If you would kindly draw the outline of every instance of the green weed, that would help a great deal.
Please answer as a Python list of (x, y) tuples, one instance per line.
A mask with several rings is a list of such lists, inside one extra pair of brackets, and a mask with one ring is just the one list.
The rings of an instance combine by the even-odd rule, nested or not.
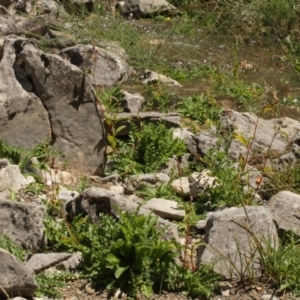
[(0, 233), (0, 248), (1, 248), (7, 251), (13, 255), (20, 261), (24, 262), (25, 261), (26, 251), (20, 247), (15, 244), (9, 237), (5, 235)]
[(146, 110), (158, 110), (166, 113), (172, 111), (176, 106), (177, 101), (178, 103), (179, 97), (171, 93), (169, 88), (158, 82), (159, 83), (157, 83), (153, 85), (148, 85), (144, 86), (144, 92), (146, 99), (147, 99), (146, 104), (143, 109)]
[(179, 254), (180, 246), (173, 240), (162, 240), (163, 229), (157, 229), (157, 217), (150, 215), (145, 216), (139, 215), (138, 211), (132, 214), (119, 211), (120, 219), (118, 221), (110, 216), (102, 214), (99, 215), (99, 222), (92, 224), (88, 217), (76, 217), (71, 225), (65, 222), (59, 223), (52, 219), (45, 220), (46, 234), (51, 245), (58, 251), (81, 251), (83, 260), (81, 266), (83, 276), (91, 279), (101, 288), (106, 288), (112, 291), (119, 289), (128, 294), (129, 298), (133, 298), (140, 294), (148, 297), (154, 292), (160, 292), (164, 289), (180, 292), (184, 291), (192, 296), (208, 296), (214, 291), (216, 281), (222, 278), (207, 267), (201, 267), (198, 271), (190, 270), (176, 264), (175, 259)]
[(174, 156), (174, 155), (178, 157), (182, 155), (186, 152), (185, 143), (181, 140), (173, 137), (172, 130), (166, 128), (164, 124), (161, 123), (156, 125), (152, 124), (146, 125), (142, 123), (140, 128), (136, 128), (131, 131), (129, 139), (127, 142), (119, 141), (118, 151), (111, 157), (114, 165), (114, 171), (123, 176), (127, 175), (142, 173), (149, 173), (159, 171), (162, 166), (167, 163), (168, 159)]
[(32, 157), (36, 157), (40, 163), (37, 167), (44, 170), (49, 163), (51, 158), (60, 154), (60, 152), (56, 150), (51, 149), (52, 146), (50, 138), (45, 140), (40, 142), (31, 150), (27, 150), (20, 147), (15, 147), (9, 146), (5, 144), (0, 139), (0, 158), (6, 158), (13, 164), (19, 165), (22, 172), (26, 164)]
[(86, 189), (92, 185), (92, 184), (88, 177), (86, 176), (82, 176), (84, 177), (81, 177), (79, 182), (77, 186), (77, 191), (80, 193), (84, 191)]
[(77, 278), (76, 277), (75, 275), (69, 272), (55, 272), (57, 273), (49, 274), (42, 274), (44, 273), (39, 274), (35, 277), (38, 287), (38, 288), (35, 293), (36, 298), (37, 297), (41, 297), (46, 296), (53, 298), (61, 297), (61, 292), (60, 294), (59, 288), (61, 288), (65, 286), (67, 281), (73, 280)]
[(118, 112), (122, 111), (121, 102), (122, 97), (123, 99), (123, 95), (122, 90), (120, 86), (116, 86), (118, 87), (110, 87), (99, 89), (96, 90), (96, 95), (97, 97), (105, 107), (108, 113), (109, 112)]
[[(244, 229), (248, 233), (250, 237), (249, 241), (251, 248), (249, 255), (249, 259), (246, 262), (246, 274), (238, 272), (241, 281), (254, 281), (260, 279), (260, 281), (271, 284), (281, 292), (292, 291), (296, 297), (300, 295), (300, 279), (299, 281), (300, 269), (299, 265), (300, 259), (300, 242), (299, 237), (292, 232), (286, 232), (283, 234), (281, 239), (275, 239), (275, 237), (271, 236), (267, 238), (260, 238), (254, 233), (249, 225), (249, 218), (246, 213), (247, 224), (243, 224), (235, 223)], [(253, 272), (252, 266), (254, 259), (260, 261), (260, 274), (258, 278)], [(234, 270), (238, 271), (238, 266), (236, 266), (234, 262), (230, 261), (229, 262)], [(244, 256), (238, 246), (238, 256)]]
[(184, 116), (196, 121), (201, 125), (205, 124), (210, 126), (219, 122), (220, 118), (221, 107), (219, 106), (213, 98), (208, 95), (201, 94), (199, 95), (195, 95), (190, 97), (184, 98), (179, 102), (177, 110)]
[(241, 170), (233, 166), (233, 164), (224, 152), (214, 149), (212, 149), (202, 160), (203, 167), (207, 168), (211, 171), (211, 175), (217, 177), (216, 181), (218, 185), (211, 187), (207, 187), (204, 193), (200, 193), (197, 200), (196, 207), (197, 212), (202, 213), (202, 205), (207, 202), (210, 201), (213, 208), (222, 206), (229, 207), (235, 206), (239, 206), (243, 205), (246, 201), (246, 196), (243, 191), (243, 184), (241, 180)]

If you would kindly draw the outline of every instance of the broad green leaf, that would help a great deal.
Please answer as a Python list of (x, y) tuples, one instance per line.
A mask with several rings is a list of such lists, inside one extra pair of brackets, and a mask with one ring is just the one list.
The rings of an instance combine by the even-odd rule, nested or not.
[(128, 266), (124, 267), (120, 267), (116, 270), (114, 274), (117, 279), (121, 277), (121, 275), (130, 267)]
[(110, 253), (109, 253), (106, 258), (106, 261), (110, 263), (110, 264), (117, 265), (120, 263), (119, 257), (118, 259), (114, 254)]
[(147, 297), (150, 297), (153, 293), (152, 286), (148, 284), (147, 286), (147, 284), (143, 284), (141, 288), (142, 294)]
[(117, 135), (117, 133), (118, 133), (125, 128), (127, 127), (125, 125), (121, 125), (123, 126), (119, 126), (115, 131), (114, 134)]

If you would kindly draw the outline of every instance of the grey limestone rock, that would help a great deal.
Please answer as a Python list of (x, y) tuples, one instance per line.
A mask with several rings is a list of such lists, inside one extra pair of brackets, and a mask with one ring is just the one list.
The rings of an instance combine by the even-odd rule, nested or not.
[(126, 63), (127, 56), (123, 49), (113, 44), (113, 46), (100, 47), (91, 45), (85, 45), (79, 44), (74, 46), (61, 50), (60, 55), (78, 67), (84, 72), (89, 71), (87, 76), (92, 84), (96, 86), (111, 86), (119, 84), (127, 80), (134, 70)]
[(266, 205), (270, 212), (275, 223), (277, 227), (280, 231), (292, 231), (296, 234), (300, 236), (300, 195), (293, 193), (289, 191), (281, 191), (270, 199)]
[(253, 241), (257, 239), (260, 243), (260, 246), (265, 247), (267, 242), (276, 249), (278, 244), (277, 237), (277, 232), (270, 213), (264, 206), (257, 206), (255, 207), (233, 208), (217, 212), (211, 213), (207, 219), (206, 230), (204, 241), (206, 245), (200, 246), (198, 250), (198, 265), (202, 264), (213, 265), (214, 271), (223, 275), (227, 278), (239, 278), (240, 274), (246, 272), (247, 268), (253, 269), (253, 276), (259, 276), (261, 271), (256, 243)]
[(185, 215), (185, 210), (179, 208), (178, 206), (178, 202), (159, 198), (153, 198), (149, 200), (141, 207), (148, 209), (153, 212), (157, 215), (164, 219), (172, 220), (181, 221), (184, 219)]
[[(51, 54), (45, 54), (36, 48), (26, 40), (18, 39), (14, 41), (14, 51), (17, 55), (15, 63), (23, 76), (19, 81), (22, 85), (23, 89), (29, 91), (31, 96), (35, 94), (39, 99), (39, 104), (47, 114), (47, 125), (50, 121), (50, 131), (54, 144), (54, 148), (62, 152), (62, 154), (56, 162), (62, 164), (66, 159), (70, 165), (83, 172), (101, 175), (104, 169), (105, 159), (105, 148), (106, 144), (105, 131), (98, 109), (93, 89), (84, 72), (74, 65), (57, 55)], [(39, 128), (38, 124), (40, 123), (39, 114), (37, 113), (33, 116), (37, 118), (34, 123), (34, 128)], [(33, 131), (22, 136), (36, 136)], [(46, 131), (45, 136), (49, 133), (49, 126)], [(28, 124), (24, 120), (22, 123)], [(16, 131), (13, 127), (11, 130)], [(14, 144), (13, 141), (9, 144)]]
[(121, 7), (121, 11), (123, 15), (128, 17), (131, 16), (136, 19), (138, 19), (142, 17), (144, 17), (155, 14), (170, 15), (175, 13), (176, 12), (176, 8), (165, 0), (125, 0), (125, 2)]
[(56, 265), (61, 262), (70, 258), (72, 254), (68, 253), (37, 253), (33, 255), (32, 255), (25, 265), (28, 268), (32, 270), (36, 273), (38, 273), (48, 268)]
[[(32, 298), (34, 293), (38, 286), (36, 284), (32, 270), (28, 268), (21, 263), (12, 255), (6, 251), (0, 248), (0, 285), (10, 297), (17, 296), (28, 298)], [(2, 293), (0, 290), (0, 296)]]
[(33, 250), (37, 250), (45, 244), (44, 227), (43, 220), (46, 215), (46, 208), (42, 205), (36, 205), (25, 203), (15, 202), (7, 200), (0, 199), (0, 232), (5, 235), (9, 237), (18, 245), (27, 249)]

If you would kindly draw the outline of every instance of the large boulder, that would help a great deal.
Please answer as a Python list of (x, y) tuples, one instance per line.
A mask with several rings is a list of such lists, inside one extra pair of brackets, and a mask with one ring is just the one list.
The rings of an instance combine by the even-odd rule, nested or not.
[(198, 252), (198, 264), (212, 265), (215, 272), (222, 274), (227, 278), (241, 278), (242, 275), (247, 277), (247, 272), (251, 270), (251, 276), (259, 276), (261, 269), (259, 259), (258, 247), (266, 247), (267, 243), (274, 247), (278, 246), (277, 239), (277, 232), (270, 213), (265, 207), (261, 206), (253, 207), (233, 208), (218, 212), (211, 213), (206, 224), (206, 230), (204, 239), (205, 245), (199, 247)]
[(101, 47), (90, 45), (77, 45), (61, 50), (60, 55), (78, 67), (84, 72), (86, 72), (89, 79), (95, 86), (111, 86), (120, 84), (128, 79), (133, 71), (126, 62), (127, 56), (124, 50), (114, 43), (101, 44)]
[(272, 197), (267, 204), (267, 207), (271, 213), (273, 219), (277, 227), (281, 233), (289, 231), (292, 231), (300, 237), (300, 195), (293, 193), (289, 191), (282, 191)]
[[(254, 138), (249, 157), (249, 164), (252, 165), (263, 163), (266, 152), (268, 151), (268, 156), (274, 159), (285, 155), (295, 148), (299, 149), (299, 137), (296, 138), (297, 134), (300, 130), (300, 123), (297, 121), (286, 117), (275, 119), (265, 120), (252, 113), (239, 112), (228, 109), (223, 111), (221, 118), (222, 130), (229, 133), (233, 131), (233, 136), (236, 136), (232, 141), (228, 150), (229, 157), (236, 161), (240, 155), (246, 156), (251, 139)], [(213, 148), (216, 144), (220, 135), (220, 132), (216, 132), (216, 128), (211, 128), (213, 129), (201, 131), (195, 138), (198, 143), (198, 152), (205, 155), (209, 149)]]
[(36, 284), (32, 270), (26, 267), (20, 262), (12, 255), (6, 251), (0, 248), (0, 271), (1, 269), (0, 276), (0, 295), (3, 296), (3, 289), (9, 297), (17, 296), (24, 297), (32, 299), (34, 293), (38, 286)]
[(20, 146), (30, 150), (39, 142), (47, 138), (47, 134), (50, 128), (50, 124), (48, 114), (40, 100), (35, 93), (31, 92), (32, 84), (28, 81), (26, 72), (21, 66), (17, 64), (17, 53), (16, 55), (17, 41), (22, 44), (22, 38), (7, 38), (4, 42), (1, 50), (0, 69), (0, 139), (12, 146)]
[(36, 205), (5, 200), (0, 198), (0, 233), (6, 235), (14, 242), (18, 245), (24, 248), (32, 250), (37, 250), (42, 247), (43, 247), (45, 243), (44, 228), (43, 220), (46, 216), (46, 211), (44, 205)]
[(84, 72), (74, 65), (57, 55), (46, 54), (36, 48), (26, 40), (21, 38), (9, 38), (5, 41), (2, 51), (3, 58), (0, 62), (0, 75), (1, 79), (0, 86), (0, 138), (10, 145), (31, 148), (50, 134), (55, 148), (63, 153), (58, 162), (64, 165), (67, 160), (69, 165), (83, 172), (102, 175), (104, 169), (106, 140), (105, 131), (99, 111), (93, 89)]

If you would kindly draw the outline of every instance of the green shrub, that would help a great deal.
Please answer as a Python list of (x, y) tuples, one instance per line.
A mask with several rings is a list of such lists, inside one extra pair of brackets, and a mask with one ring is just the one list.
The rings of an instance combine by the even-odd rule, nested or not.
[(159, 82), (155, 83), (157, 84), (151, 85), (145, 85), (143, 88), (147, 99), (146, 104), (144, 108), (144, 110), (158, 110), (162, 112), (169, 112), (173, 110), (172, 108), (175, 108), (178, 101), (179, 97), (170, 92), (170, 88), (165, 86)]
[(114, 171), (122, 175), (127, 175), (139, 173), (149, 173), (159, 171), (162, 166), (174, 155), (179, 157), (186, 152), (186, 148), (184, 142), (177, 138), (173, 138), (172, 130), (167, 128), (164, 124), (160, 123), (161, 124), (148, 124), (150, 125), (141, 124), (141, 128), (135, 128), (130, 134), (130, 138), (128, 142), (119, 141), (119, 149), (111, 158), (114, 164)]
[(174, 240), (166, 240), (162, 238), (165, 229), (157, 229), (157, 217), (151, 215), (143, 216), (137, 211), (132, 214), (119, 211), (120, 221), (108, 215), (100, 214), (98, 223), (91, 223), (89, 217), (81, 218), (80, 216), (75, 218), (72, 224), (59, 223), (52, 219), (45, 219), (46, 232), (49, 242), (56, 251), (82, 251), (82, 273), (84, 277), (92, 279), (101, 288), (105, 288), (113, 292), (118, 289), (128, 294), (130, 299), (134, 298), (139, 294), (143, 294), (148, 297), (154, 292), (159, 292), (163, 289), (179, 292), (183, 291), (194, 297), (208, 296), (214, 291), (216, 281), (221, 278), (208, 267), (200, 267), (198, 271), (190, 270), (176, 264), (175, 259), (180, 254), (180, 245)]
[(72, 227), (68, 228), (65, 223), (58, 224), (53, 221), (46, 220), (47, 229), (46, 233), (50, 241), (55, 244), (58, 249), (81, 250), (83, 261), (82, 265), (83, 274), (96, 282), (100, 282), (102, 287), (111, 290), (115, 290), (119, 288), (131, 296), (137, 295), (140, 292), (148, 296), (153, 292), (152, 287), (159, 287), (170, 265), (177, 254), (175, 242), (162, 240), (163, 231), (156, 228), (157, 218), (151, 215), (146, 216), (138, 215), (138, 211), (131, 215), (126, 212), (120, 212), (120, 220), (118, 221), (107, 215), (100, 214), (98, 223), (92, 224), (88, 217), (84, 218), (78, 218), (73, 222)]

